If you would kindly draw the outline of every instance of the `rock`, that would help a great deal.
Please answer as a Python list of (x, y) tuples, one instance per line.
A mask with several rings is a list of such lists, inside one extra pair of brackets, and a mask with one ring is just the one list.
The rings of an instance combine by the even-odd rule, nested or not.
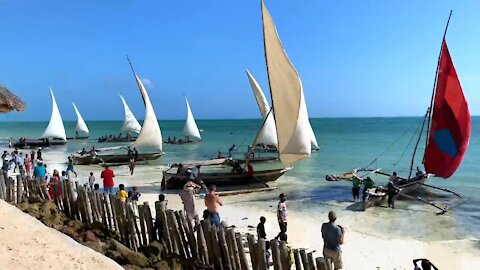
[(152, 265), (152, 268), (155, 270), (169, 270), (171, 269), (167, 261), (160, 261)]
[(140, 251), (154, 263), (159, 260), (161, 260), (163, 252), (164, 252), (164, 248), (163, 244), (157, 241), (154, 241), (147, 246), (141, 247)]
[(94, 223), (88, 225), (88, 228), (91, 230), (98, 230), (102, 231), (104, 228), (104, 227), (103, 223), (97, 221), (93, 222)]
[[(109, 239), (108, 242), (109, 250), (106, 252), (111, 251), (115, 251), (121, 254), (122, 259), (124, 259), (125, 263), (123, 264), (128, 264), (137, 265), (141, 267), (145, 267), (149, 265), (149, 261), (147, 257), (141, 253), (138, 253), (131, 250), (122, 244), (117, 241), (113, 239)], [(107, 253), (106, 254), (108, 257)]]
[(129, 265), (123, 265), (122, 267), (126, 270), (142, 270), (142, 268), (138, 266), (134, 265), (127, 264)]
[(42, 202), (42, 199), (38, 196), (32, 196), (28, 198), (28, 202), (29, 204), (33, 204)]
[(73, 229), (77, 232), (79, 232), (83, 231), (84, 227), (83, 223), (81, 221), (73, 220), (69, 220), (66, 225), (67, 226)]
[(72, 227), (65, 226), (60, 229), (61, 232), (69, 236), (78, 242), (82, 242), (83, 239), (73, 227)]
[(59, 211), (57, 207), (53, 202), (49, 201), (44, 201), (41, 206), (40, 209), (40, 214), (39, 219), (46, 225), (50, 227), (59, 226), (59, 225), (63, 225), (65, 218), (63, 214)]
[(84, 243), (85, 242), (89, 241), (94, 242), (99, 242), (100, 240), (96, 235), (94, 232), (90, 231), (87, 231), (82, 234), (83, 238)]
[(106, 244), (100, 241), (95, 242), (89, 241), (82, 243), (84, 245), (102, 254), (105, 254), (106, 252)]
[(119, 264), (122, 265), (127, 263), (123, 257), (118, 251), (108, 250), (105, 252), (105, 256), (106, 256), (113, 260)]

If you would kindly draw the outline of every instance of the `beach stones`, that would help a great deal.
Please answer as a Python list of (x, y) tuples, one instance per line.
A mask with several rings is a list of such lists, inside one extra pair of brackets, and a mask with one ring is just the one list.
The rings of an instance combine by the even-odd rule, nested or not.
[[(144, 254), (135, 252), (131, 250), (122, 244), (117, 241), (113, 239), (109, 239), (107, 242), (109, 247), (105, 255), (111, 257), (107, 254), (112, 254), (115, 258), (110, 257), (121, 264), (129, 264), (136, 265), (142, 267), (146, 267), (151, 263), (148, 259)], [(117, 255), (120, 254), (120, 257)]]

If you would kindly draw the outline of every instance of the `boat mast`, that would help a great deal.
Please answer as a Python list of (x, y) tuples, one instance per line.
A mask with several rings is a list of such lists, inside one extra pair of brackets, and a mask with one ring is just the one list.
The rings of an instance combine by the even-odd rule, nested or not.
[[(450, 20), (452, 14), (452, 10), (451, 10), (447, 21), (442, 40), (442, 44), (440, 50), (437, 62), (437, 66), (435, 76), (432, 93), (431, 98), (430, 105), (428, 109), (428, 117), (426, 139), (425, 146), (429, 145), (428, 144), (430, 132), (431, 125), (431, 121), (433, 106), (437, 83), (438, 78), (439, 68), (441, 58), (443, 47), (443, 42), (446, 36)], [(425, 156), (425, 152), (422, 160), (422, 164), (424, 162)]]
[(416, 143), (414, 149), (411, 161), (410, 167), (409, 174), (407, 179), (410, 179), (413, 169), (416, 152), (422, 135), (426, 120), (428, 118), (429, 114), (430, 108), (428, 108), (423, 120), (421, 129)]

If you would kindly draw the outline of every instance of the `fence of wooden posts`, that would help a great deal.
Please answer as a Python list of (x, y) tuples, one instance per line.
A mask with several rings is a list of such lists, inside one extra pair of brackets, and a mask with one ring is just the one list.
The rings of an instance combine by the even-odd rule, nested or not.
[[(219, 228), (212, 226), (204, 220), (200, 221), (189, 220), (183, 211), (160, 211), (157, 204), (155, 211), (156, 215), (152, 215), (152, 209), (147, 201), (140, 205), (122, 202), (117, 196), (94, 192), (89, 186), (66, 180), (53, 188), (54, 198), (51, 198), (45, 181), (32, 180), (29, 176), (19, 175), (14, 178), (0, 174), (0, 199), (13, 204), (21, 203), (24, 198), (37, 197), (54, 201), (58, 208), (71, 218), (86, 223), (101, 222), (105, 229), (117, 232), (122, 243), (131, 249), (137, 251), (140, 247), (145, 246), (154, 241), (159, 241), (163, 243), (167, 254), (178, 254), (182, 259), (200, 262), (205, 265), (212, 265), (215, 269), (228, 270), (238, 269), (243, 270), (260, 270), (267, 269), (265, 239), (258, 239), (252, 234), (243, 235), (235, 232), (233, 228)], [(300, 269), (309, 270), (322, 269), (328, 270), (333, 269), (330, 261), (320, 257), (314, 259), (312, 251), (307, 253), (305, 249), (293, 249), (294, 262), (291, 267), (289, 249), (285, 242), (272, 239), (270, 245), (274, 270)]]

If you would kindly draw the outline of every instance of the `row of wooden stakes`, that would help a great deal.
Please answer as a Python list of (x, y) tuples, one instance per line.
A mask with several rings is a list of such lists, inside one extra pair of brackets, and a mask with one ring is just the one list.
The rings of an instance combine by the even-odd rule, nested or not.
[(24, 198), (37, 197), (54, 201), (58, 208), (71, 218), (88, 224), (99, 223), (107, 230), (116, 232), (119, 241), (135, 251), (156, 241), (162, 242), (167, 254), (176, 254), (186, 262), (213, 266), (214, 269), (229, 270), (237, 269), (244, 270), (263, 270), (272, 267), (276, 270), (299, 269), (309, 270), (322, 269), (332, 269), (330, 261), (320, 257), (314, 258), (312, 251), (307, 253), (305, 249), (291, 249), (284, 241), (270, 240), (272, 262), (266, 262), (266, 239), (258, 239), (252, 234), (243, 235), (234, 231), (234, 229), (211, 226), (209, 222), (205, 220), (200, 221), (187, 218), (183, 211), (160, 211), (159, 205), (155, 204), (155, 215), (152, 211), (148, 202), (138, 205), (132, 202), (124, 203), (116, 195), (95, 192), (89, 186), (66, 180), (49, 188), (53, 189), (53, 199), (48, 191), (46, 182), (32, 180), (29, 176), (19, 175), (15, 178), (7, 177), (4, 173), (0, 178), (0, 199), (14, 204), (22, 202)]

